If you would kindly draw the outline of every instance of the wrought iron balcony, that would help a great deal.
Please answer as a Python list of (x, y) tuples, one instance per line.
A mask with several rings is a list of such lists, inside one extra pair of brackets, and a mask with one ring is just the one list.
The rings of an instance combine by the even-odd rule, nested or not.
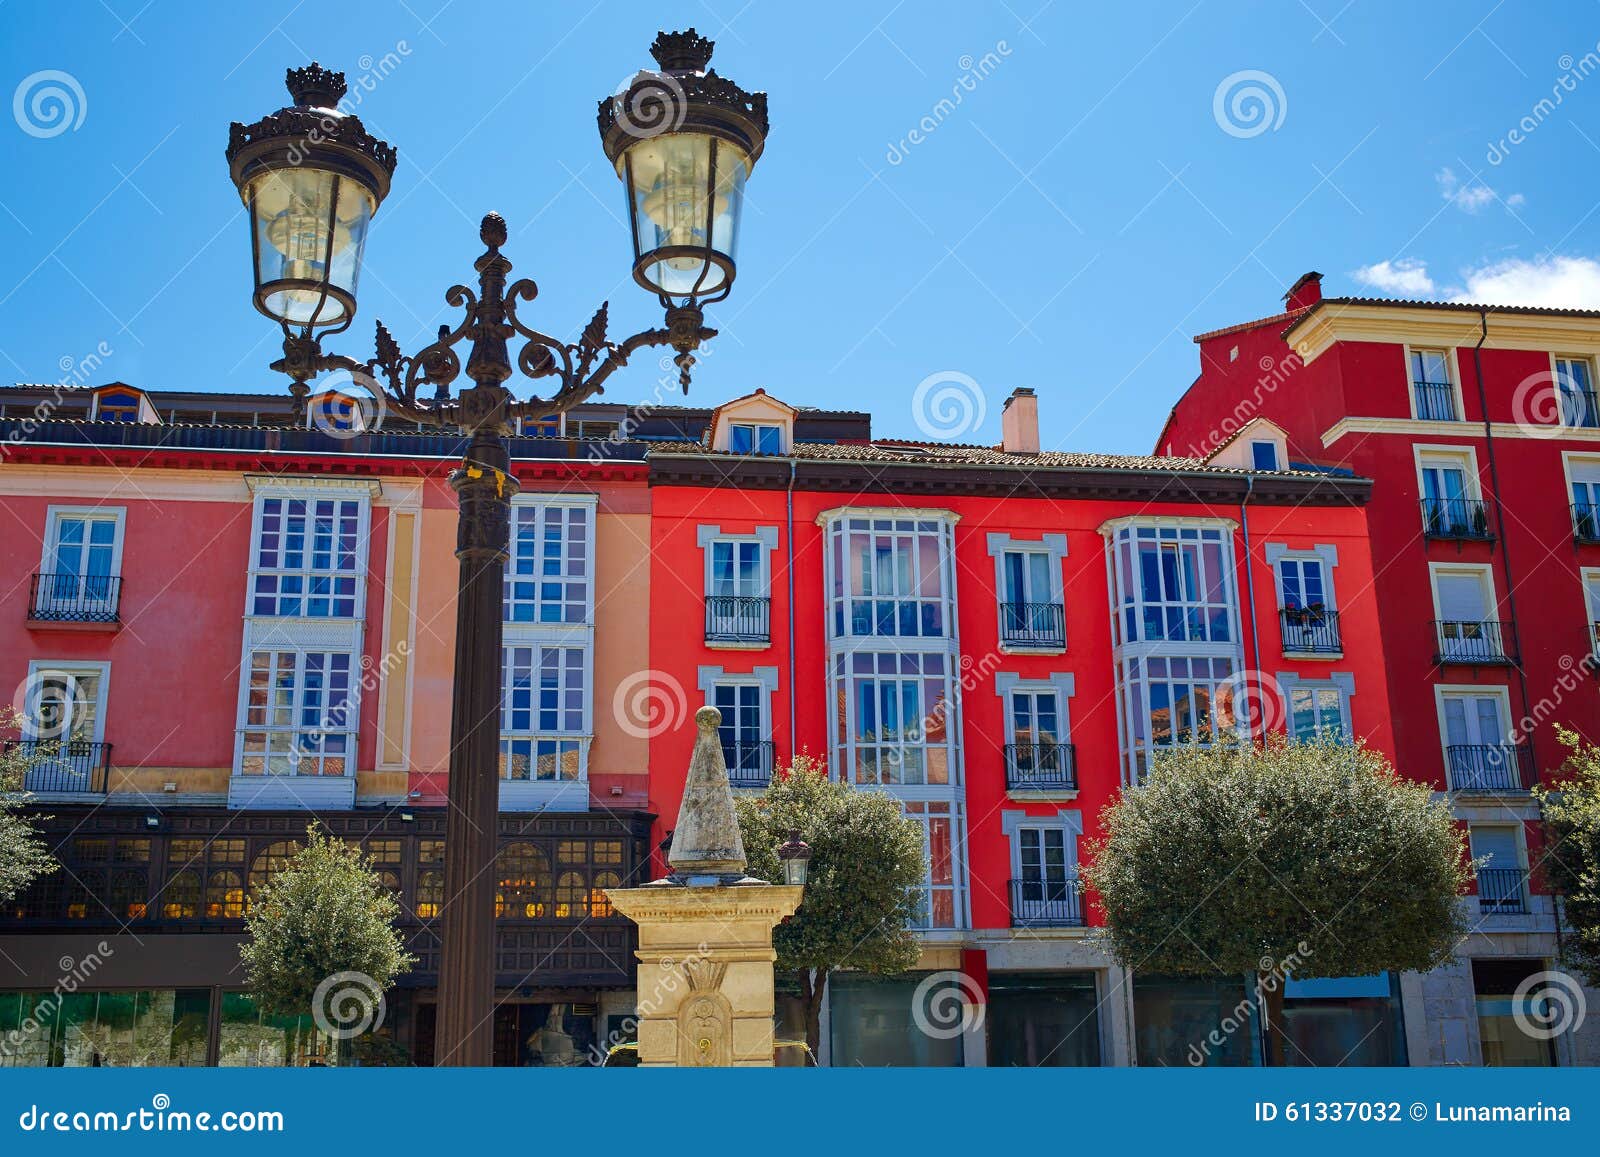
[(1435, 421), (1456, 421), (1460, 418), (1456, 411), (1454, 389), (1449, 382), (1413, 382), (1416, 414), (1417, 419)]
[(1600, 401), (1594, 391), (1576, 389), (1562, 384), (1559, 390), (1560, 408), (1563, 425), (1570, 428), (1600, 428)]
[(1013, 646), (1058, 649), (1065, 648), (1064, 606), (1058, 603), (1004, 602), (1000, 604), (1000, 641)]
[(1062, 880), (1026, 879), (1009, 881), (1012, 928), (1041, 928), (1076, 927), (1085, 925), (1082, 898), (1075, 873)]
[(36, 573), (32, 579), (28, 617), (31, 622), (88, 623), (116, 624), (119, 620), (120, 576)]
[(722, 748), (731, 786), (735, 788), (764, 789), (770, 784), (774, 763), (774, 745), (770, 740), (750, 743), (723, 743)]
[(764, 644), (770, 642), (770, 598), (764, 597), (708, 595), (705, 601), (705, 642)]
[(1488, 620), (1443, 620), (1434, 622), (1436, 645), (1435, 662), (1442, 664), (1471, 665), (1508, 665), (1515, 663), (1515, 657), (1509, 653), (1504, 644), (1504, 640), (1510, 626), (1508, 622)]
[(1452, 745), (1446, 748), (1448, 780), (1451, 790), (1502, 793), (1526, 793), (1536, 777), (1532, 748), (1520, 744)]
[(1280, 610), (1280, 619), (1283, 653), (1288, 654), (1306, 654), (1339, 655), (1342, 651), (1338, 611), (1321, 607), (1291, 607)]
[(1475, 499), (1435, 499), (1423, 498), (1421, 504), (1425, 537), (1431, 539), (1466, 541), (1493, 541), (1495, 536), (1490, 526), (1487, 508), (1483, 501)]
[(1071, 743), (1027, 743), (1006, 745), (1006, 782), (1008, 791), (1071, 792), (1077, 789), (1075, 758), (1075, 749)]
[(22, 786), (27, 792), (44, 793), (105, 793), (112, 745), (108, 743), (73, 740), (13, 740), (5, 743), (5, 751), (20, 749), (26, 762)]
[(1528, 874), (1520, 868), (1512, 869), (1479, 868), (1476, 873), (1480, 911), (1486, 913), (1515, 914), (1528, 912), (1525, 883)]
[(1573, 532), (1575, 541), (1584, 544), (1600, 544), (1600, 507), (1584, 503), (1571, 505)]

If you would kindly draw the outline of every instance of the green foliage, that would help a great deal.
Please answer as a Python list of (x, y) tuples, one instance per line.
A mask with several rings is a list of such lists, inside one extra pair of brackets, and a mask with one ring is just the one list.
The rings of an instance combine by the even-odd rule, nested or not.
[(1543, 808), (1547, 841), (1544, 869), (1549, 884), (1563, 896), (1563, 914), (1573, 933), (1564, 939), (1565, 960), (1582, 973), (1589, 984), (1600, 985), (1600, 748), (1583, 743), (1574, 732), (1557, 728), (1558, 739), (1569, 753), (1560, 771), (1558, 787), (1551, 791), (1539, 786), (1536, 791)]
[(1113, 953), (1121, 963), (1148, 973), (1209, 974), (1274, 973), (1285, 961), (1300, 978), (1353, 976), (1388, 970), (1428, 970), (1447, 961), (1467, 926), (1459, 897), (1469, 884), (1470, 863), (1459, 828), (1426, 786), (1400, 780), (1382, 755), (1360, 746), (1329, 742), (1296, 743), (1279, 738), (1263, 746), (1179, 749), (1156, 760), (1145, 787), (1127, 792), (1102, 815), (1107, 836), (1094, 844), (1084, 878), (1101, 902)]
[[(58, 865), (50, 854), (34, 823), (34, 818), (21, 811), (28, 799), (23, 790), (24, 778), (31, 765), (42, 755), (49, 756), (48, 750), (35, 749), (32, 758), (21, 745), (0, 751), (0, 904), (27, 889), (33, 880), (56, 870)], [(14, 711), (7, 711), (0, 719), (0, 731), (15, 732), (19, 726), (19, 718)]]
[(908, 930), (925, 872), (921, 829), (891, 797), (829, 780), (819, 762), (801, 753), (774, 777), (771, 786), (760, 796), (738, 798), (736, 806), (751, 875), (779, 884), (784, 877), (774, 849), (795, 829), (812, 848), (808, 885), (799, 911), (774, 931), (778, 971), (828, 971), (842, 967), (877, 974), (899, 973), (913, 967), (919, 955), (918, 939)]
[(339, 972), (357, 972), (371, 978), (378, 992), (388, 988), (397, 976), (414, 963), (393, 923), (401, 908), (358, 849), (312, 825), (307, 830), (307, 843), (263, 889), (253, 895), (247, 919), (248, 938), (241, 951), (252, 996), (263, 1011), (271, 1015), (302, 1016), (312, 1012), (313, 997), (319, 983)]

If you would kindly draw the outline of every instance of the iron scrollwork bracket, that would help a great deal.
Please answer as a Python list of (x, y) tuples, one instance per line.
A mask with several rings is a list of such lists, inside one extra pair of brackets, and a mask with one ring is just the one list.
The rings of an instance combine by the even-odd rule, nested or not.
[[(326, 371), (344, 371), (375, 395), (375, 400), (408, 420), (435, 426), (454, 426), (471, 432), (488, 426), (507, 432), (514, 420), (537, 421), (562, 413), (604, 391), (605, 381), (642, 347), (668, 346), (675, 350), (681, 388), (687, 393), (695, 352), (718, 332), (704, 325), (703, 312), (696, 304), (668, 305), (664, 327), (642, 331), (618, 342), (607, 338), (608, 302), (600, 306), (575, 342), (563, 342), (522, 322), (517, 307), (538, 297), (537, 284), (526, 277), (506, 286), (512, 263), (499, 252), (506, 239), (506, 225), (497, 213), (485, 216), (479, 234), (487, 249), (474, 263), (480, 279), (477, 293), (460, 283), (445, 291), (446, 303), (465, 312), (458, 326), (441, 325), (436, 340), (407, 356), (381, 321), (376, 324), (375, 357), (364, 363), (321, 351), (319, 334), (285, 330), (284, 356), (270, 367), (290, 376), (296, 417), (303, 418), (312, 378)], [(516, 402), (503, 384), (516, 372), (531, 380), (554, 378), (558, 386), (551, 395)], [(451, 386), (464, 370), (455, 347), (468, 340), (473, 344), (464, 371), (474, 384), (452, 397)], [(515, 335), (526, 340), (512, 365), (506, 343)], [(419, 397), (419, 386), (432, 386), (431, 395)]]

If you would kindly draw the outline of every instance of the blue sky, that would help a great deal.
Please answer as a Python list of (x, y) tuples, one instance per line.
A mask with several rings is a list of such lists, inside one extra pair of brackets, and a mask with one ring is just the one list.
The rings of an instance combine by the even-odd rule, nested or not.
[[(692, 398), (711, 404), (759, 386), (794, 403), (870, 409), (878, 435), (997, 442), (1001, 401), (1015, 385), (1037, 389), (1046, 447), (1144, 453), (1197, 366), (1192, 334), (1274, 311), (1290, 281), (1317, 268), (1331, 292), (1600, 306), (1600, 5), (1283, 0), (1263, 4), (849, 3), (494, 4), (438, 0), (236, 5), (120, 0), (66, 4), (12, 0), (0, 8), (0, 86), (13, 95), (11, 118), (1, 118), (0, 380), (55, 381), (103, 344), (111, 351), (97, 377), (157, 388), (276, 391), (274, 329), (250, 307), (247, 229), (223, 159), (229, 120), (252, 120), (284, 103), (283, 70), (313, 57), (352, 75), (385, 70), (358, 108), (369, 129), (398, 146), (401, 166), (369, 239), (356, 326), (335, 347), (366, 358), (375, 317), (413, 349), (454, 316), (442, 291), (471, 275), (478, 217), (492, 207), (507, 216), (517, 273), (538, 279), (537, 325), (571, 336), (607, 297), (616, 335), (658, 324), (659, 306), (631, 283), (621, 192), (598, 147), (594, 103), (645, 64), (656, 28), (694, 26), (717, 41), (714, 68), (770, 95), (773, 132), (750, 184), (735, 293), (707, 319), (724, 331), (698, 368)], [(607, 400), (647, 400), (665, 375), (643, 354), (614, 379)], [(30, 108), (44, 70), (72, 77), (70, 125)]]

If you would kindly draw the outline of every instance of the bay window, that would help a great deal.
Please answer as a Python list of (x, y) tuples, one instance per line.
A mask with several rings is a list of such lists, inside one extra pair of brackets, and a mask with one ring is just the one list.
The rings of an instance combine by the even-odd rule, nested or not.
[(1230, 643), (1238, 639), (1232, 578), (1232, 529), (1178, 524), (1137, 523), (1118, 526), (1115, 531), (1115, 583), (1120, 609), (1118, 643), (1164, 641), (1187, 643)]
[(863, 636), (910, 638), (943, 638), (954, 634), (952, 559), (953, 526), (950, 520), (921, 517), (840, 517), (834, 519), (829, 536), (831, 632), (835, 638)]
[(357, 685), (352, 679), (353, 656), (346, 652), (255, 650), (248, 657), (244, 692), (243, 727), (239, 733), (238, 774), (247, 777), (274, 776), (343, 776), (353, 774), (352, 762), (358, 716)]
[(366, 541), (366, 504), (358, 499), (263, 496), (257, 501), (250, 615), (325, 618), (348, 618), (360, 615)]
[(545, 623), (582, 624), (588, 622), (591, 560), (590, 540), (593, 511), (587, 505), (546, 502), (517, 502), (512, 508), (510, 552), (505, 569), (503, 618), (506, 623)]
[(583, 647), (511, 645), (503, 648), (500, 778), (508, 781), (556, 783), (582, 780), (587, 743), (587, 654)]

